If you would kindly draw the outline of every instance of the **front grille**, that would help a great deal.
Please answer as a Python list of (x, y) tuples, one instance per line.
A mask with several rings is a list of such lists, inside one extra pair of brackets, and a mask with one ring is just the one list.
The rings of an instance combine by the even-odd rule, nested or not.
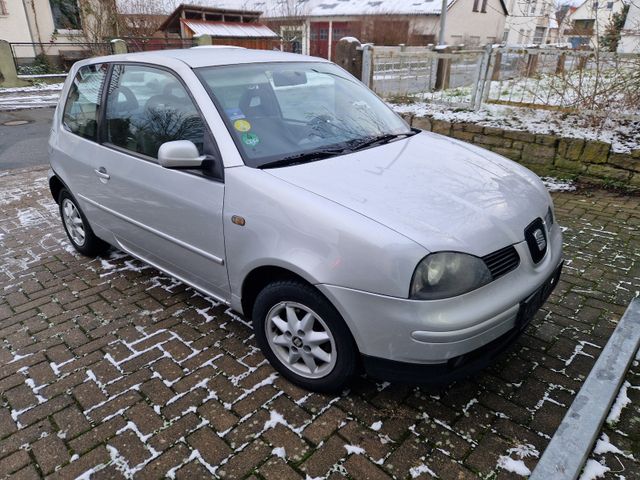
[(513, 246), (508, 246), (490, 254), (482, 258), (493, 276), (494, 280), (504, 275), (517, 268), (519, 264), (520, 260), (519, 256), (516, 250)]

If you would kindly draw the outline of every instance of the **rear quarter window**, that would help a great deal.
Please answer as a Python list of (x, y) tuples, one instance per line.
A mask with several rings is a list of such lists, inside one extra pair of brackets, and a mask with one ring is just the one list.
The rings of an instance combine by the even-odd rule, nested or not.
[(97, 131), (99, 108), (102, 95), (102, 90), (105, 79), (108, 66), (107, 64), (96, 64), (81, 67), (78, 72), (69, 90), (64, 109), (63, 116), (63, 125), (73, 133), (87, 139), (97, 141)]

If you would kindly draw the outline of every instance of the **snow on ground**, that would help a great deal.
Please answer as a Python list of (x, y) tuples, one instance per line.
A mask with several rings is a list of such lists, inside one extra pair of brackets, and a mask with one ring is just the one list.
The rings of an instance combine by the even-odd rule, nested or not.
[(621, 388), (615, 401), (606, 419), (606, 422), (611, 425), (615, 425), (619, 420), (623, 409), (631, 403), (630, 399), (627, 392), (630, 387), (633, 388), (629, 382), (625, 381)]
[(9, 93), (26, 93), (37, 92), (56, 91), (60, 91), (62, 88), (64, 83), (62, 81), (61, 83), (47, 84), (42, 84), (25, 87), (6, 88), (0, 89), (0, 93), (4, 94)]
[(589, 459), (586, 464), (582, 473), (579, 480), (594, 480), (598, 478), (602, 478), (606, 472), (610, 471), (610, 468), (593, 459)]
[(479, 125), (540, 134), (551, 134), (569, 138), (579, 138), (589, 140), (597, 140), (612, 144), (613, 151), (621, 153), (626, 153), (640, 148), (640, 120), (607, 118), (600, 125), (594, 125), (591, 119), (580, 115), (551, 110), (516, 107), (492, 104), (485, 104), (477, 111), (456, 108), (440, 103), (428, 103), (424, 101), (420, 101), (409, 104), (391, 104), (392, 108), (400, 113), (408, 113), (420, 116), (427, 116), (437, 120), (474, 123)]
[(25, 109), (51, 107), (57, 104), (63, 83), (57, 83), (53, 84), (46, 84), (24, 87), (0, 89), (0, 111), (5, 111)]
[(553, 192), (568, 192), (577, 190), (575, 184), (571, 181), (558, 179), (551, 177), (542, 177), (541, 179), (548, 191)]
[[(511, 472), (521, 476), (527, 476), (531, 475), (531, 470), (525, 465), (524, 458), (539, 458), (539, 452), (532, 444), (522, 444), (508, 450), (508, 455), (501, 455), (498, 459), (497, 468)], [(517, 456), (514, 460), (513, 455)]]

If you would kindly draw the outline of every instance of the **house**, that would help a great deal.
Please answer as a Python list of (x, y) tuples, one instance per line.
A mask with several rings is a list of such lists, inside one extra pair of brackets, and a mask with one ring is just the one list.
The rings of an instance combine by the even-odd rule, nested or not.
[(506, 20), (503, 42), (509, 45), (522, 45), (533, 44), (540, 45), (555, 42), (557, 35), (557, 22), (555, 18), (555, 6), (553, 0), (510, 0), (508, 7), (509, 11), (509, 15)]
[(67, 59), (71, 61), (95, 53), (87, 49), (87, 42), (102, 42), (105, 37), (114, 35), (116, 31), (115, 12), (115, 0), (0, 0), (0, 39), (13, 43), (12, 48), (19, 63), (30, 63), (38, 56), (54, 63)]
[[(441, 1), (437, 0), (235, 0), (217, 0), (204, 3), (212, 3), (221, 8), (262, 11), (261, 20), (274, 30), (298, 52), (331, 59), (334, 55), (337, 42), (341, 37), (352, 36), (358, 38), (361, 42), (382, 45), (426, 45), (436, 43), (439, 38)], [(451, 45), (479, 46), (502, 40), (507, 10), (503, 0), (448, 0), (445, 42)]]
[(564, 23), (562, 34), (566, 42), (570, 43), (573, 48), (598, 48), (599, 44), (599, 38), (605, 31), (612, 19), (613, 15), (621, 11), (625, 4), (623, 0), (586, 0), (573, 11), (566, 16)]
[(640, 53), (640, 4), (634, 2), (630, 2), (629, 9), (627, 16), (618, 45), (618, 53)]
[(269, 28), (259, 22), (261, 11), (256, 11), (180, 4), (166, 19), (160, 26), (155, 36), (162, 36), (167, 39), (176, 38), (187, 40), (191, 39), (195, 36), (205, 34), (211, 36), (214, 44), (219, 45), (235, 45), (250, 48), (265, 49), (280, 48), (280, 37)]

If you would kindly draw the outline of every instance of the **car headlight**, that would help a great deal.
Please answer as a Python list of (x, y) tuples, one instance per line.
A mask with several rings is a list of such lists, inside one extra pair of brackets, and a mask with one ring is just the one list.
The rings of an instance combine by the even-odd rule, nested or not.
[(547, 230), (550, 230), (554, 222), (554, 216), (553, 211), (551, 205), (548, 209), (547, 213), (546, 213), (544, 221), (547, 227)]
[(410, 299), (427, 300), (442, 299), (461, 295), (485, 285), (493, 280), (492, 276), (484, 261), (477, 257), (467, 254), (452, 252), (441, 252), (428, 255), (418, 265), (414, 273), (411, 285), (410, 294)]

